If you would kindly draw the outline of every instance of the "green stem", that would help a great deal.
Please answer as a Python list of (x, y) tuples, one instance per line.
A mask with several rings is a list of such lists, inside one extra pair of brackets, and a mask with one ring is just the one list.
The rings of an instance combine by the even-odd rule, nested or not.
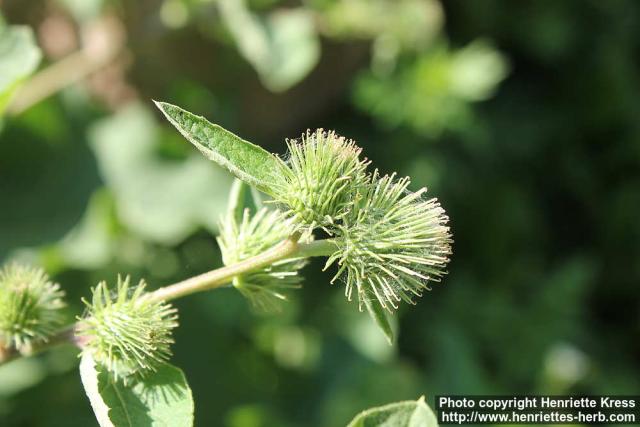
[(20, 352), (16, 349), (12, 347), (6, 348), (0, 345), (0, 365), (10, 362), (12, 360), (22, 357), (28, 357), (46, 350), (50, 348), (65, 344), (74, 345), (81, 348), (82, 344), (75, 335), (75, 330), (76, 324), (72, 324), (49, 338), (47, 341), (42, 341), (34, 344), (29, 350)]
[(336, 244), (333, 239), (323, 239), (304, 244), (299, 244), (295, 253), (295, 257), (304, 258), (310, 257), (329, 256), (335, 252), (337, 248)]
[[(298, 232), (267, 251), (238, 263), (213, 270), (177, 283), (160, 288), (146, 296), (153, 301), (169, 301), (198, 292), (204, 291), (216, 288), (231, 282), (235, 276), (265, 267), (283, 259), (294, 258), (303, 258), (321, 256), (328, 256), (335, 251), (336, 247), (334, 241), (330, 239), (320, 240), (302, 244), (298, 243), (300, 236)], [(72, 344), (81, 348), (83, 344), (75, 335), (76, 323), (66, 328), (50, 338), (47, 342), (35, 343), (28, 353), (20, 353), (11, 348), (5, 349), (0, 344), (0, 365), (22, 356), (29, 356), (58, 345), (65, 344)]]
[(300, 233), (296, 233), (267, 251), (238, 263), (207, 272), (166, 287), (161, 288), (149, 294), (148, 298), (154, 301), (169, 301), (191, 294), (216, 288), (229, 283), (235, 276), (265, 267), (283, 259), (292, 258), (303, 258), (317, 256), (329, 256), (335, 249), (335, 244), (330, 240), (322, 240), (304, 244), (299, 244)]

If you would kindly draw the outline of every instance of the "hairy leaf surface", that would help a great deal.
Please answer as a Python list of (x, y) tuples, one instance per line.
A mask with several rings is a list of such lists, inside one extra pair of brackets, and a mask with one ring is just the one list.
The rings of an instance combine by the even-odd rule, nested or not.
[(270, 194), (270, 182), (272, 178), (273, 171), (277, 170), (278, 162), (276, 157), (260, 147), (242, 139), (218, 125), (211, 123), (204, 118), (193, 114), (176, 106), (167, 103), (155, 102), (158, 107), (172, 124), (179, 130), (182, 135), (199, 149), (205, 157), (217, 163), (228, 170), (238, 178), (251, 185), (255, 186), (262, 191)]

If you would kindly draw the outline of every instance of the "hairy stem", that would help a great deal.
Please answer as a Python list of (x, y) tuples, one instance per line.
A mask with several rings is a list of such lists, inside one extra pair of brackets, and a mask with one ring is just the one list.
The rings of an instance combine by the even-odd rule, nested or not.
[(161, 288), (149, 294), (148, 298), (154, 301), (168, 301), (198, 292), (213, 289), (229, 283), (235, 276), (265, 267), (283, 259), (292, 258), (330, 255), (335, 249), (334, 243), (330, 240), (322, 240), (304, 244), (298, 244), (299, 233), (296, 233), (272, 248), (262, 253), (235, 264), (216, 269), (171, 285)]
[[(213, 270), (177, 283), (160, 288), (146, 296), (154, 301), (169, 301), (198, 292), (204, 291), (216, 288), (231, 282), (234, 276), (250, 272), (272, 264), (278, 261), (290, 258), (301, 258), (330, 255), (336, 248), (332, 239), (326, 239), (302, 244), (298, 243), (300, 233), (294, 233), (291, 237), (262, 253), (238, 263)], [(82, 348), (83, 344), (75, 335), (76, 324), (73, 324), (53, 336), (47, 342), (34, 343), (33, 347), (26, 353), (21, 353), (12, 348), (5, 348), (0, 344), (0, 365), (22, 356), (29, 356), (62, 344), (72, 344)]]
[(247, 259), (238, 263), (207, 272), (166, 287), (161, 288), (149, 294), (147, 297), (153, 301), (168, 301), (182, 297), (193, 293), (216, 288), (228, 283), (234, 276), (267, 266), (277, 261), (288, 257), (294, 253), (298, 247), (299, 233), (295, 233), (287, 239), (268, 250), (256, 256)]

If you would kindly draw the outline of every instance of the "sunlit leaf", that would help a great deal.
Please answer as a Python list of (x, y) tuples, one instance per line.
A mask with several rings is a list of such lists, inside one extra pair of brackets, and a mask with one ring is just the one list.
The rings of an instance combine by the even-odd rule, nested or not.
[(436, 137), (444, 131), (464, 129), (473, 120), (473, 103), (490, 98), (495, 92), (499, 83), (508, 75), (508, 63), (506, 58), (487, 41), (477, 40), (462, 49), (453, 49), (442, 43), (431, 47), (412, 60), (402, 62), (389, 74), (363, 73), (356, 81), (354, 93), (354, 102), (362, 109), (368, 112), (382, 122), (393, 127), (401, 125), (408, 125), (421, 134)]
[(181, 241), (201, 225), (212, 231), (217, 231), (217, 219), (225, 209), (227, 192), (231, 179), (225, 172), (213, 166), (196, 153), (185, 152), (184, 158), (167, 158), (160, 153), (160, 140), (162, 136), (150, 111), (141, 105), (131, 105), (112, 117), (105, 119), (94, 126), (90, 133), (91, 144), (97, 158), (101, 175), (114, 196), (119, 219), (129, 228), (149, 240), (169, 244)]
[(509, 68), (506, 58), (489, 43), (485, 40), (476, 40), (464, 48), (458, 51), (452, 59), (451, 76), (451, 92), (469, 101), (481, 101), (490, 98), (494, 93), (498, 85), (506, 76)]
[(252, 65), (258, 73), (263, 84), (270, 90), (277, 92), (286, 90), (300, 81), (309, 73), (318, 62), (320, 55), (320, 43), (314, 27), (314, 18), (310, 11), (302, 9), (283, 9), (271, 13), (265, 19), (261, 19), (249, 11), (244, 1), (232, 0), (221, 0), (218, 4), (228, 28), (236, 42), (241, 53)]
[(408, 401), (395, 403), (366, 410), (359, 414), (349, 423), (347, 427), (434, 427), (438, 426), (437, 419), (433, 412), (426, 403), (424, 397), (422, 397), (416, 401)]
[(238, 178), (251, 185), (255, 186), (266, 193), (270, 193), (269, 184), (273, 171), (277, 169), (277, 160), (273, 155), (260, 147), (242, 139), (218, 125), (211, 123), (201, 116), (197, 116), (176, 106), (161, 102), (155, 102), (158, 107), (172, 124), (179, 130), (182, 135), (199, 149), (205, 157), (217, 163), (228, 170)]
[(193, 417), (194, 405), (191, 391), (181, 370), (168, 364), (163, 365), (154, 373), (149, 375), (143, 379), (130, 379), (126, 384), (120, 380), (116, 381), (107, 371), (100, 368), (89, 354), (84, 354), (81, 361), (80, 368), (82, 382), (100, 427), (158, 427), (162, 426), (183, 427), (193, 426)]
[(380, 37), (391, 40), (400, 47), (409, 49), (414, 48), (424, 48), (435, 36), (441, 28), (443, 19), (442, 7), (438, 2), (431, 0), (383, 0), (379, 1), (361, 0), (351, 0), (349, 1), (325, 2), (321, 8), (324, 30), (329, 35), (340, 38), (365, 38), (376, 39)]

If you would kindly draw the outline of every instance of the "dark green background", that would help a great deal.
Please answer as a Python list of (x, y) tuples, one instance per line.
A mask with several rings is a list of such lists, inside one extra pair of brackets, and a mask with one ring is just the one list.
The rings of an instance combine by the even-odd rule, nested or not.
[[(329, 285), (330, 274), (315, 260), (305, 271), (305, 284), (280, 315), (256, 316), (233, 288), (194, 296), (175, 302), (180, 312), (173, 362), (185, 371), (195, 395), (197, 426), (253, 427), (268, 426), (342, 426), (361, 409), (389, 402), (443, 394), (638, 394), (640, 387), (640, 62), (640, 3), (631, 0), (583, 1), (443, 1), (444, 26), (431, 46), (399, 52), (396, 71), (376, 77), (370, 66), (370, 37), (322, 35), (321, 61), (303, 81), (282, 93), (269, 92), (235, 47), (212, 2), (182, 1), (191, 18), (177, 29), (166, 28), (159, 16), (161, 1), (106, 1), (99, 14), (112, 15), (125, 26), (128, 54), (105, 79), (103, 92), (84, 82), (69, 87), (17, 117), (6, 118), (0, 136), (0, 259), (26, 259), (42, 265), (69, 293), (69, 320), (83, 311), (80, 301), (99, 280), (114, 281), (118, 272), (144, 278), (155, 288), (221, 265), (214, 234), (217, 215), (223, 210), (229, 177), (216, 166), (206, 162), (152, 109), (151, 98), (176, 103), (280, 154), (286, 137), (295, 138), (308, 128), (325, 127), (355, 139), (378, 169), (413, 176), (412, 189), (427, 185), (448, 212), (455, 242), (448, 276), (413, 307), (402, 307), (398, 315), (399, 341), (389, 348), (364, 314), (345, 301), (341, 284)], [(81, 387), (73, 349), (62, 349), (0, 368), (0, 426), (91, 426), (95, 421)], [(505, 80), (497, 79), (494, 93), (479, 102), (443, 93), (419, 92), (409, 70), (439, 46), (451, 53), (478, 39), (490, 40), (509, 66)], [(74, 32), (84, 24), (59, 1), (3, 0), (0, 5), (8, 23), (30, 25), (38, 31), (52, 16), (69, 23)], [(278, 8), (299, 7), (299, 1), (250, 1), (253, 12), (262, 17)], [(305, 7), (320, 12), (329, 2), (307, 2)], [(41, 67), (56, 61), (48, 56)], [(127, 96), (117, 95), (124, 84)]]

